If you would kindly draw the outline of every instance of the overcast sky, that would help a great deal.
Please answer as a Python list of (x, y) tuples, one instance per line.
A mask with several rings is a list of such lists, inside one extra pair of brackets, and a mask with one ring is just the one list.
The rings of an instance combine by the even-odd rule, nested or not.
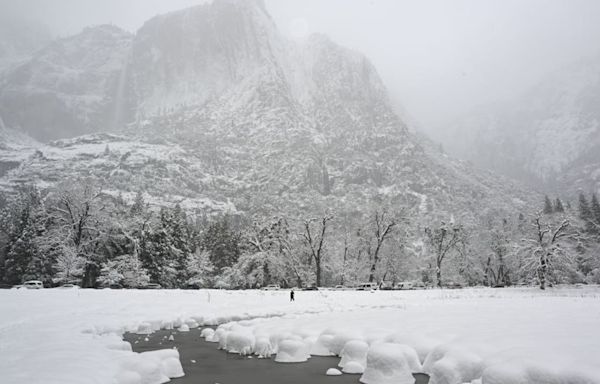
[[(600, 0), (267, 0), (268, 9), (283, 32), (299, 38), (310, 32), (320, 32), (330, 35), (334, 41), (363, 52), (374, 62), (395, 100), (428, 131), (442, 129), (445, 123), (468, 112), (477, 105), (514, 97), (536, 82), (545, 74), (579, 58), (600, 53)], [(26, 16), (42, 21), (60, 35), (74, 34), (86, 25), (113, 23), (133, 32), (154, 15), (204, 2), (200, 0), (0, 0), (0, 15), (13, 18)]]

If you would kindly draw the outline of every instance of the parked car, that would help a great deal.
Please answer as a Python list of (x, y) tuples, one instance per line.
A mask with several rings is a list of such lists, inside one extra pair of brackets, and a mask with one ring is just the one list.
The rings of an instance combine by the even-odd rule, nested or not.
[(318, 290), (318, 287), (316, 286), (306, 286), (308, 287), (303, 287), (302, 290), (305, 291), (314, 291)]
[(17, 288), (34, 289), (43, 289), (44, 287), (42, 282), (38, 280), (32, 280), (24, 282), (22, 285), (18, 286), (14, 286)]
[(140, 289), (162, 289), (162, 286), (160, 284), (156, 283), (149, 283), (145, 285), (140, 287)]
[(79, 285), (74, 284), (70, 283), (65, 283), (67, 284), (63, 284), (57, 288), (64, 289), (78, 289), (80, 288)]
[(449, 289), (459, 289), (463, 288), (462, 284), (455, 282), (449, 282), (443, 285)]
[(418, 290), (419, 289), (425, 289), (428, 287), (421, 281), (417, 281), (413, 283), (413, 285), (412, 289)]
[(271, 284), (262, 288), (262, 290), (279, 290), (280, 288), (280, 286), (276, 284)]
[(362, 291), (377, 290), (378, 288), (378, 284), (373, 282), (369, 283), (362, 283), (357, 285), (356, 290)]
[(406, 282), (401, 282), (397, 283), (395, 289), (400, 290), (412, 290), (413, 288), (413, 284), (412, 282), (404, 281)]

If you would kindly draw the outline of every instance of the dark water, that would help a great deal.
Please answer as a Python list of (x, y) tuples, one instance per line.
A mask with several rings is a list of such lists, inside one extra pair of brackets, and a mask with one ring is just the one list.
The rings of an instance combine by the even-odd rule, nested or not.
[[(200, 338), (200, 329), (194, 329), (184, 333), (168, 330), (162, 330), (150, 335), (125, 334), (124, 339), (131, 343), (134, 351), (141, 352), (175, 347), (179, 350), (181, 362), (186, 375), (182, 378), (171, 380), (172, 384), (322, 384), (358, 384), (360, 375), (325, 376), (327, 369), (336, 368), (340, 358), (334, 357), (311, 357), (306, 363), (276, 363), (271, 359), (250, 358), (228, 353), (217, 349), (217, 343), (209, 343)], [(427, 384), (429, 378), (425, 375), (415, 374), (417, 384)], [(175, 341), (167, 341), (170, 334), (174, 335)], [(147, 336), (150, 341), (144, 341)]]

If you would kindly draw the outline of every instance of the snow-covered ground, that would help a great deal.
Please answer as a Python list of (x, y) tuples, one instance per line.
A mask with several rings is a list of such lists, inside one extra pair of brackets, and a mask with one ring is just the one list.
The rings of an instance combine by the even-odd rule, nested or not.
[(600, 288), (556, 288), (543, 292), (533, 289), (486, 289), (358, 292), (350, 291), (297, 292), (295, 302), (290, 304), (287, 291), (78, 290), (74, 289), (16, 290), (0, 290), (0, 380), (3, 384), (24, 383), (108, 383), (113, 384), (160, 383), (181, 375), (177, 351), (137, 354), (120, 337), (125, 330), (143, 333), (162, 328), (192, 327), (221, 324), (216, 332), (203, 332), (208, 339), (231, 351), (262, 354), (276, 353), (278, 361), (301, 361), (312, 355), (335, 354), (342, 356), (339, 369), (345, 372), (362, 373), (361, 380), (369, 384), (413, 382), (409, 372), (422, 371), (431, 374), (431, 384), (477, 383), (492, 384), (570, 383), (600, 383)]

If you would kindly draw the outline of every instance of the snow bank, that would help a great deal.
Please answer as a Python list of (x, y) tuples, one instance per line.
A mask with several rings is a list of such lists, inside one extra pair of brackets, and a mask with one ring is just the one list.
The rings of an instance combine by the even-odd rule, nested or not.
[(389, 382), (391, 376), (401, 382), (412, 382), (412, 372), (430, 373), (432, 384), (484, 383), (489, 384), (509, 383), (600, 384), (600, 334), (597, 330), (600, 316), (600, 289), (592, 287), (584, 289), (549, 289), (544, 292), (534, 289), (486, 289), (357, 292), (352, 291), (300, 292), (292, 304), (285, 292), (238, 291), (120, 290), (0, 290), (0, 368), (2, 384), (40, 383), (59, 382), (63, 384), (135, 384), (163, 382), (183, 374), (176, 351), (145, 354), (134, 353), (121, 337), (125, 331), (147, 335), (158, 329), (172, 329), (177, 341), (180, 330), (219, 325), (218, 330), (204, 329), (199, 335), (229, 351), (266, 357), (275, 354), (278, 362), (305, 362), (310, 355), (341, 355), (340, 365), (345, 373), (363, 373), (361, 380), (368, 384)]

